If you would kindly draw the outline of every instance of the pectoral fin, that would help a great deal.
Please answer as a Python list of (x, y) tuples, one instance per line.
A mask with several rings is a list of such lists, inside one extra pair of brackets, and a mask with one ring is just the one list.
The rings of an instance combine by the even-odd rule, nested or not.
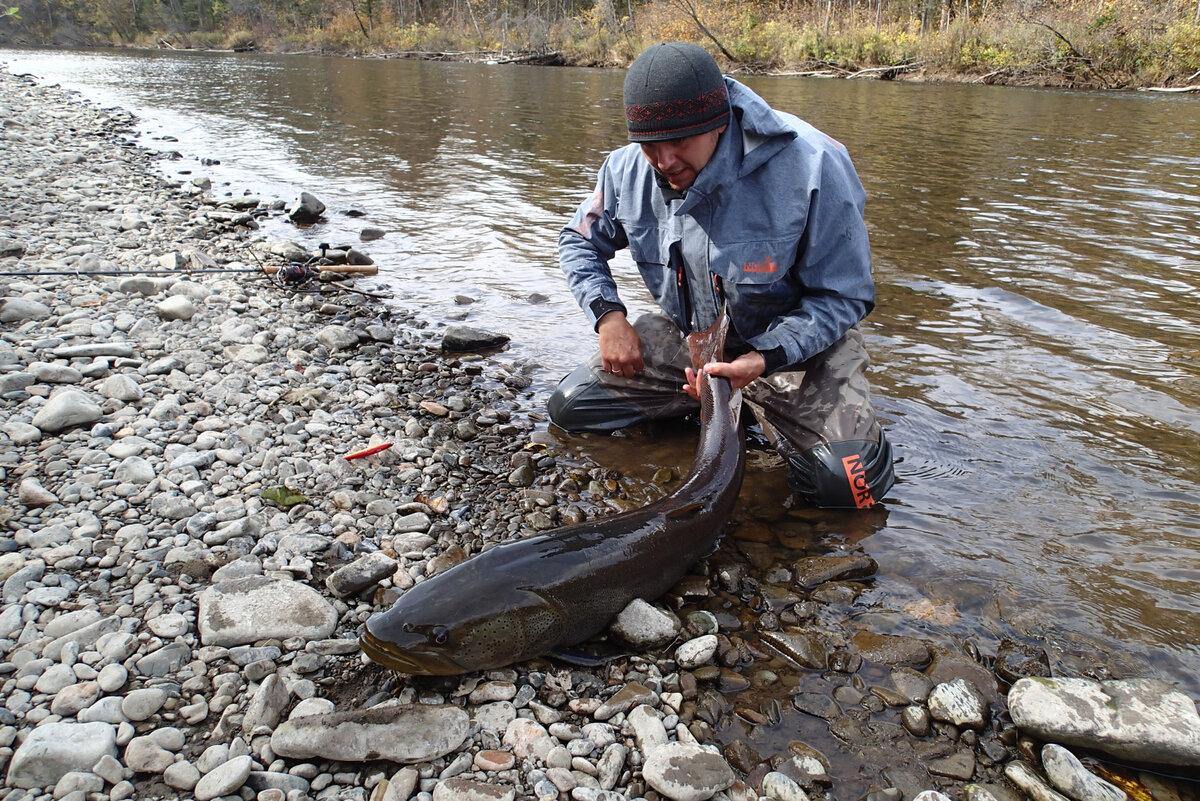
[(695, 516), (704, 509), (704, 503), (701, 501), (696, 501), (670, 511), (665, 515), (668, 519), (675, 520), (685, 520)]

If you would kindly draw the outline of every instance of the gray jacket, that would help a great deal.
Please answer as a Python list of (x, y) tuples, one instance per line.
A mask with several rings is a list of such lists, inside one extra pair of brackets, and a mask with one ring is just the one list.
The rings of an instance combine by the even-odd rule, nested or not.
[(874, 292), (867, 232), (863, 217), (865, 194), (845, 147), (793, 115), (773, 110), (762, 98), (735, 80), (726, 77), (732, 108), (730, 122), (712, 158), (685, 192), (677, 193), (661, 183), (635, 143), (610, 153), (601, 168), (595, 190), (559, 236), (560, 263), (574, 295), (595, 326), (606, 311), (623, 308), (608, 263), (617, 250), (628, 247), (652, 296), (684, 333), (707, 325), (721, 297), (727, 300), (735, 333), (767, 359), (767, 374), (798, 363), (828, 348), (874, 308)]

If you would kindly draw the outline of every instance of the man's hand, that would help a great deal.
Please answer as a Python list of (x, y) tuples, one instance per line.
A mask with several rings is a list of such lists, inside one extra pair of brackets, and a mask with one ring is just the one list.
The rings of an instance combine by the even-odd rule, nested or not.
[(635, 330), (621, 311), (610, 311), (601, 318), (598, 325), (599, 347), (603, 368), (610, 373), (630, 378), (644, 369), (640, 340)]
[[(766, 367), (764, 357), (758, 351), (751, 351), (729, 362), (711, 362), (703, 366), (701, 372), (728, 378), (733, 390), (739, 390), (763, 374)], [(682, 387), (689, 396), (699, 400), (699, 390), (700, 374), (689, 367), (685, 371), (687, 382)]]

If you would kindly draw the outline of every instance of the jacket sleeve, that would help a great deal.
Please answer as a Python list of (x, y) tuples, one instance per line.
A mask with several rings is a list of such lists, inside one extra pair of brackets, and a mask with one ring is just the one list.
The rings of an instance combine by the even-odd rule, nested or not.
[(808, 215), (795, 262), (790, 269), (791, 278), (801, 287), (798, 303), (791, 311), (774, 319), (763, 333), (748, 340), (750, 345), (763, 354), (767, 364), (766, 374), (798, 364), (830, 347), (873, 309), (875, 296), (867, 229), (864, 218), (865, 192), (847, 153), (841, 145), (828, 139), (817, 160), (817, 173), (806, 186), (808, 193)]
[(560, 233), (558, 241), (560, 265), (566, 277), (569, 288), (595, 329), (602, 315), (613, 310), (626, 311), (619, 297), (609, 264), (617, 251), (629, 245), (624, 229), (616, 219), (617, 189), (613, 173), (614, 156), (610, 155), (601, 167), (594, 192), (579, 207), (569, 224)]

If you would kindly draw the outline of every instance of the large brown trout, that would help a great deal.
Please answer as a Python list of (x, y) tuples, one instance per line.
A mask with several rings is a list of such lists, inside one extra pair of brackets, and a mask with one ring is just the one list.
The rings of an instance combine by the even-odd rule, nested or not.
[[(359, 640), (364, 653), (376, 663), (400, 672), (424, 675), (449, 675), (504, 666), (583, 642), (598, 633), (634, 598), (654, 600), (674, 585), (694, 563), (711, 551), (730, 515), (742, 483), (746, 447), (740, 424), (741, 392), (732, 392), (728, 379), (700, 374), (701, 425), (698, 449), (688, 476), (673, 493), (638, 510), (553, 530), (543, 535), (499, 545), (411, 588), (388, 610), (370, 617)], [(711, 329), (688, 337), (694, 368), (721, 357), (728, 323), (725, 314)]]

